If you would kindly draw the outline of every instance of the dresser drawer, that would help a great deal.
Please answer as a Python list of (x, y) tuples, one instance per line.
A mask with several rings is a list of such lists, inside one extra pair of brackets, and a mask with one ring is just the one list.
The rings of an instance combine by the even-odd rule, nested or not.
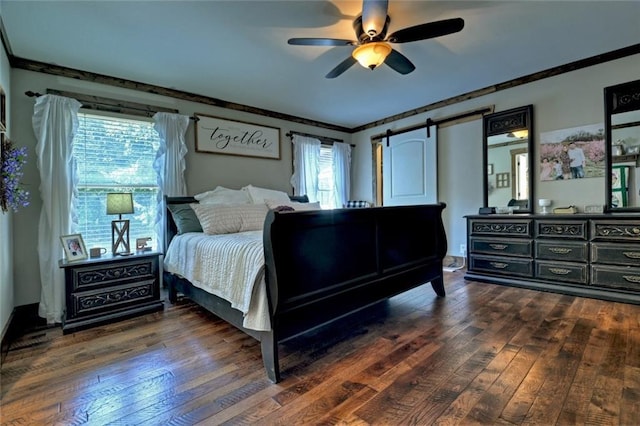
[(499, 220), (481, 219), (469, 219), (469, 230), (471, 236), (499, 236), (503, 238), (520, 237), (531, 238), (532, 234), (531, 230), (532, 224), (532, 220), (528, 219), (512, 219), (503, 219)]
[(73, 273), (73, 290), (85, 290), (112, 285), (129, 281), (130, 280), (137, 280), (152, 279), (157, 269), (157, 257), (151, 257), (115, 263), (107, 263), (102, 266), (96, 265), (91, 266), (74, 268)]
[(633, 266), (640, 267), (640, 244), (633, 245), (598, 243), (592, 243), (591, 256), (591, 261), (595, 263), (600, 263)]
[(541, 238), (587, 240), (587, 220), (551, 220), (540, 220), (536, 221), (536, 237)]
[(607, 266), (605, 265), (592, 265), (591, 274), (591, 284), (597, 286), (640, 292), (640, 267)]
[(581, 262), (588, 262), (588, 242), (582, 242), (551, 241), (543, 240), (537, 240), (535, 246), (535, 255), (536, 259), (564, 261)]
[(125, 285), (116, 286), (105, 289), (75, 293), (71, 295), (71, 300), (73, 304), (73, 309), (67, 309), (70, 314), (69, 319), (111, 312), (118, 309), (123, 309), (146, 302), (154, 302), (159, 296), (153, 292), (156, 287), (155, 280), (141, 281)]
[(567, 283), (588, 284), (588, 269), (587, 264), (568, 263), (545, 261), (536, 261), (536, 277), (540, 279), (555, 281), (563, 283)]
[(532, 257), (533, 240), (517, 239), (501, 239), (479, 238), (470, 238), (470, 253), (477, 253), (493, 255), (503, 255), (525, 257)]
[(471, 255), (470, 258), (469, 270), (502, 275), (515, 275), (525, 277), (533, 277), (533, 260), (529, 259), (510, 257), (484, 256), (478, 255)]
[(640, 243), (640, 220), (591, 220), (591, 237), (593, 241), (603, 241), (636, 242)]

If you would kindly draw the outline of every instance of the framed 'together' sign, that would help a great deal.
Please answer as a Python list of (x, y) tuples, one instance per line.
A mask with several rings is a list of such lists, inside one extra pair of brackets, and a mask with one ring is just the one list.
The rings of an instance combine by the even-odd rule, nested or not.
[(280, 129), (271, 127), (230, 120), (199, 114), (195, 114), (196, 120), (196, 152), (257, 157), (272, 159), (280, 159)]

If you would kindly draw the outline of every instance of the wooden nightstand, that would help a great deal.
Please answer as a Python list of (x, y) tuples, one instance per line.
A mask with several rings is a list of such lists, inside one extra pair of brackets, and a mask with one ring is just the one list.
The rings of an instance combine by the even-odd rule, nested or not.
[(160, 298), (160, 252), (145, 252), (127, 256), (113, 256), (109, 254), (81, 261), (69, 262), (60, 259), (59, 265), (65, 272), (66, 311), (62, 323), (64, 334), (93, 326), (163, 309), (163, 302)]

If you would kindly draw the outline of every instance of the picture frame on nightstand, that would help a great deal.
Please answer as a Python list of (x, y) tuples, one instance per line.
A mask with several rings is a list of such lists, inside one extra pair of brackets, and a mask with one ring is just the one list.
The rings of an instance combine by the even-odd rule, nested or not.
[(81, 234), (72, 234), (66, 235), (60, 237), (61, 242), (63, 247), (66, 259), (69, 262), (84, 260), (88, 258), (87, 251), (83, 240)]

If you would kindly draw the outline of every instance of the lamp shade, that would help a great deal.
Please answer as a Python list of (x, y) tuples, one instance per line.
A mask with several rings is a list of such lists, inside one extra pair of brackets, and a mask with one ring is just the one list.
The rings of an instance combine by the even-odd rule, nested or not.
[(107, 193), (107, 215), (116, 214), (131, 214), (134, 212), (133, 207), (132, 193)]
[(352, 52), (352, 56), (364, 67), (372, 70), (384, 62), (386, 58), (391, 52), (392, 48), (387, 42), (371, 42), (358, 47)]

